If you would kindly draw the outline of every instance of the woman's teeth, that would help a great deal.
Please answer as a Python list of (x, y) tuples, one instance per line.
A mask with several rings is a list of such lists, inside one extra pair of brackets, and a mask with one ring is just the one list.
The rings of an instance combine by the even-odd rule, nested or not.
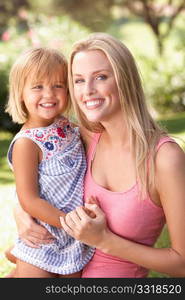
[(102, 102), (102, 100), (95, 100), (91, 101), (87, 101), (86, 104), (87, 107), (90, 107), (101, 104)]

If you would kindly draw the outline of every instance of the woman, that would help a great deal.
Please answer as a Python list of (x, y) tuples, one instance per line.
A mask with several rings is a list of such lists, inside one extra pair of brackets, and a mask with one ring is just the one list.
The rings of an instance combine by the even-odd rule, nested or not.
[[(121, 42), (109, 35), (100, 33), (90, 35), (87, 39), (77, 42), (73, 47), (69, 64), (69, 85), (74, 107), (80, 124), (82, 136), (86, 145), (88, 168), (85, 180), (85, 199), (91, 196), (97, 197), (99, 205), (95, 204), (85, 204), (97, 215), (93, 219), (88, 216), (81, 207), (67, 214), (65, 218), (61, 218), (62, 227), (69, 234), (80, 241), (96, 248), (95, 254), (84, 270), (82, 277), (146, 277), (150, 269), (176, 277), (185, 277), (185, 238), (184, 234), (185, 222), (184, 214), (185, 208), (185, 156), (182, 150), (154, 121), (148, 112), (138, 71), (131, 53)], [(31, 233), (25, 232), (21, 235), (27, 242), (37, 244), (46, 237), (45, 241), (47, 242), (47, 233), (42, 234), (39, 229), (27, 215), (24, 219), (22, 210), (17, 216), (19, 228), (24, 229), (23, 222), (30, 222), (34, 229)], [(159, 235), (166, 221), (171, 239), (171, 248), (155, 249), (153, 246)]]

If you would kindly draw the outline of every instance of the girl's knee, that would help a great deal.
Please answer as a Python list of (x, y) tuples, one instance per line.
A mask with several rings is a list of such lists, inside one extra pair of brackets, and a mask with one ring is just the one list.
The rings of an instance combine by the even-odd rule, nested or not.
[(12, 247), (10, 248), (9, 249), (5, 251), (5, 257), (11, 262), (15, 264), (16, 262), (16, 257), (12, 254), (11, 253)]

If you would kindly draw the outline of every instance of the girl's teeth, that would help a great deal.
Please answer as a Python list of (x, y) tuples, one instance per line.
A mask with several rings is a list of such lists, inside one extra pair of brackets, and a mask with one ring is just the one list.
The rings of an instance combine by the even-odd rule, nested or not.
[(42, 104), (41, 105), (41, 106), (46, 107), (52, 107), (56, 104), (52, 103), (44, 103)]
[(100, 100), (96, 100), (92, 101), (88, 101), (86, 102), (86, 106), (89, 107), (100, 104), (102, 101)]

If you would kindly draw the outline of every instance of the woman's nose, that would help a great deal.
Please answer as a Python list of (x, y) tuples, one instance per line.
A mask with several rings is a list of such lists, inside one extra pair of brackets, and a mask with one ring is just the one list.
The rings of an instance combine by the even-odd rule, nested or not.
[(86, 95), (90, 95), (94, 93), (95, 91), (95, 87), (93, 83), (94, 82), (86, 82), (85, 85), (84, 91)]

